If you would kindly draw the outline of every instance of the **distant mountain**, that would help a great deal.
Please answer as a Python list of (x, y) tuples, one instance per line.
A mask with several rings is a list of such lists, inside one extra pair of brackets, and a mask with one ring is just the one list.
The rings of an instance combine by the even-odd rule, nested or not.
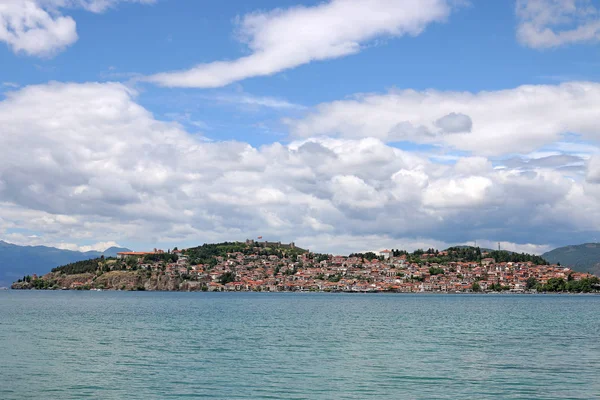
[(112, 247), (103, 252), (92, 251), (84, 252), (65, 250), (43, 246), (20, 246), (0, 241), (0, 287), (8, 287), (13, 282), (25, 275), (32, 274), (36, 274), (41, 275), (49, 272), (52, 268), (70, 263), (99, 257), (103, 255), (106, 257), (114, 257), (118, 252), (131, 250), (124, 248)]
[[(92, 251), (93, 252), (85, 252), (84, 254), (92, 253), (95, 254), (103, 255), (106, 257), (116, 257), (118, 252), (129, 252), (133, 251), (127, 248), (115, 247), (111, 247), (107, 249), (104, 252), (100, 253)], [(89, 258), (94, 258), (98, 257), (98, 255), (94, 255)]]
[(552, 263), (560, 263), (561, 265), (571, 267), (574, 271), (583, 272), (589, 272), (596, 275), (600, 275), (600, 243), (585, 243), (587, 244), (565, 246), (565, 247), (558, 248), (543, 254), (542, 257)]

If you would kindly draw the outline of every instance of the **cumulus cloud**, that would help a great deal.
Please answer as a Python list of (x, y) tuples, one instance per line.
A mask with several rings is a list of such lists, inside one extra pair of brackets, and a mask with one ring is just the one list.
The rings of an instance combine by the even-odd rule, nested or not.
[(332, 193), (332, 199), (335, 205), (348, 206), (353, 208), (370, 209), (381, 207), (385, 204), (385, 194), (378, 191), (359, 177), (352, 175), (343, 175), (341, 176), (334, 176), (331, 180), (330, 186)]
[(76, 24), (71, 17), (52, 14), (42, 8), (34, 0), (4, 0), (0, 5), (0, 41), (5, 42), (14, 52), (40, 56), (47, 56), (60, 51), (77, 41)]
[(453, 179), (438, 181), (433, 183), (427, 187), (424, 193), (423, 204), (434, 208), (454, 208), (458, 207), (467, 208), (481, 206), (487, 201), (494, 201), (493, 197), (486, 192), (494, 185), (490, 178), (479, 176), (470, 176), (465, 178)]
[(574, 43), (587, 42), (596, 42), (600, 40), (600, 11), (591, 0), (517, 0), (516, 13), (519, 20), (517, 31), (517, 38), (524, 45), (538, 49), (551, 48)]
[[(419, 92), (413, 90), (393, 91), (386, 94), (371, 94), (359, 95), (351, 99), (322, 104), (304, 118), (284, 120), (295, 137), (332, 136), (350, 138), (376, 137), (386, 141), (412, 141), (418, 143), (437, 143), (451, 146), (456, 149), (475, 152), (481, 155), (498, 155), (510, 153), (527, 153), (547, 144), (556, 142), (563, 134), (572, 133), (581, 134), (584, 139), (600, 140), (600, 128), (597, 122), (600, 117), (600, 84), (592, 82), (571, 82), (558, 85), (529, 85), (501, 91), (472, 93), (466, 92), (445, 92), (430, 90)], [(453, 135), (435, 135), (440, 128)]]
[(321, 244), (316, 238), (347, 238), (352, 244), (369, 237), (370, 245), (357, 246), (352, 250), (375, 249), (378, 237), (385, 247), (400, 247), (409, 243), (462, 243), (476, 239), (526, 244), (534, 239), (540, 244), (560, 241), (567, 233), (571, 238), (597, 228), (600, 218), (598, 185), (584, 180), (576, 181), (543, 164), (525, 171), (508, 167), (497, 170), (486, 157), (460, 157), (455, 164), (436, 164), (426, 156), (393, 148), (377, 138), (342, 139), (330, 138), (303, 139), (287, 144), (275, 143), (258, 147), (239, 142), (208, 142), (186, 132), (180, 124), (159, 121), (136, 101), (136, 92), (119, 83), (51, 84), (24, 87), (11, 92), (0, 103), (0, 208), (0, 237), (16, 239), (14, 228), (36, 233), (38, 238), (19, 238), (50, 243), (74, 243), (81, 247), (93, 243), (114, 242), (140, 248), (196, 245), (205, 242), (247, 239), (258, 235), (285, 241), (291, 240), (317, 251), (345, 250), (351, 247), (337, 239)]
[(269, 75), (315, 61), (337, 58), (357, 53), (362, 49), (364, 43), (379, 36), (388, 36), (419, 35), (430, 23), (444, 21), (451, 12), (451, 5), (449, 0), (422, 0), (418, 2), (410, 0), (332, 0), (310, 7), (298, 6), (286, 9), (278, 9), (267, 12), (255, 12), (239, 18), (237, 36), (241, 42), (247, 45), (251, 54), (232, 61), (219, 61), (198, 65), (188, 70), (159, 73), (146, 79), (163, 86), (210, 88), (225, 86), (233, 82), (252, 77)]
[(77, 41), (78, 37), (76, 29), (76, 23), (72, 17), (61, 15), (62, 8), (82, 8), (94, 12), (102, 12), (120, 2), (129, 1), (127, 2), (150, 3), (154, 0), (0, 0), (0, 41), (5, 42), (15, 53), (22, 53), (33, 56), (51, 56), (63, 50)]

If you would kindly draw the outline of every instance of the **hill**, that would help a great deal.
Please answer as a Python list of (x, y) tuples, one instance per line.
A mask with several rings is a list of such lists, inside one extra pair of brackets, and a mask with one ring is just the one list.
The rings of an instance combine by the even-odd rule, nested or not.
[(95, 251), (83, 252), (59, 249), (45, 246), (20, 246), (0, 241), (0, 287), (8, 287), (11, 283), (25, 275), (32, 274), (42, 275), (55, 267), (79, 261), (97, 258), (103, 255), (106, 257), (114, 257), (118, 251), (130, 251), (129, 249), (112, 247), (102, 252)]
[[(199, 273), (197, 269), (191, 269), (200, 265), (200, 271), (211, 271), (219, 265), (225, 269), (219, 272), (221, 284), (232, 282), (236, 274), (231, 271), (232, 266), (239, 263), (238, 257), (250, 256), (248, 260), (253, 265), (243, 269), (250, 270), (258, 268), (254, 263), (256, 259), (271, 260), (280, 260), (281, 266), (276, 267), (277, 271), (288, 262), (297, 262), (299, 256), (308, 251), (297, 247), (294, 243), (284, 244), (277, 242), (248, 242), (228, 242), (213, 244), (205, 244), (179, 251), (175, 248), (173, 253), (148, 254), (139, 257), (134, 256), (123, 259), (111, 258), (109, 254), (104, 254), (104, 258), (97, 256), (93, 258), (74, 261), (54, 268), (50, 271), (33, 272), (20, 274), (11, 287), (15, 289), (48, 289), (67, 288), (84, 290), (95, 289), (124, 290), (180, 290), (189, 291), (209, 290), (210, 281), (207, 274)], [(110, 249), (104, 253), (120, 251), (123, 249)], [(80, 254), (93, 255), (94, 251)], [(289, 276), (296, 269), (290, 269)], [(33, 273), (39, 276), (34, 279)], [(264, 279), (264, 271), (260, 277)], [(182, 262), (177, 262), (181, 256)], [(3, 243), (7, 246), (16, 246)]]
[(587, 244), (576, 245), (572, 245), (558, 248), (543, 254), (542, 257), (552, 263), (559, 263), (562, 265), (570, 267), (574, 270), (580, 272), (589, 272), (596, 275), (600, 274), (600, 243), (585, 243)]
[(274, 255), (281, 257), (285, 255), (289, 256), (302, 254), (308, 251), (294, 245), (286, 244), (282, 244), (279, 242), (252, 242), (226, 242), (215, 244), (204, 244), (200, 246), (186, 249), (184, 253), (189, 257), (192, 264), (216, 264), (218, 257), (224, 257), (229, 253), (238, 252), (244, 254), (252, 254), (256, 252), (260, 255)]
[[(477, 247), (476, 246), (464, 245), (460, 245), (456, 246), (453, 246), (447, 249), (445, 249), (446, 251), (454, 249), (477, 249)], [(494, 251), (493, 249), (485, 248), (480, 248), (481, 252), (489, 252), (487, 253)]]

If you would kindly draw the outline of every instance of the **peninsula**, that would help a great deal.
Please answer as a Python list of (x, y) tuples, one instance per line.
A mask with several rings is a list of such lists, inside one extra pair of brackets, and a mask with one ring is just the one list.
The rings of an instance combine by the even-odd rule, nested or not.
[(476, 292), (596, 292), (600, 290), (600, 282), (597, 276), (570, 270), (559, 265), (551, 265), (541, 257), (529, 254), (487, 250), (476, 247), (452, 247), (442, 251), (432, 249), (409, 252), (401, 250), (383, 250), (377, 254), (372, 252), (352, 254), (348, 256), (337, 256), (315, 253), (297, 247), (294, 243), (248, 241), (242, 242), (228, 242), (183, 249), (162, 250), (156, 249), (149, 252), (119, 252), (115, 258), (103, 257), (69, 264), (55, 268), (49, 274), (26, 276), (13, 284), (11, 289), (126, 290), (172, 291), (260, 291), (275, 292), (298, 291), (351, 292), (401, 292), (406, 293), (429, 292), (461, 293)]

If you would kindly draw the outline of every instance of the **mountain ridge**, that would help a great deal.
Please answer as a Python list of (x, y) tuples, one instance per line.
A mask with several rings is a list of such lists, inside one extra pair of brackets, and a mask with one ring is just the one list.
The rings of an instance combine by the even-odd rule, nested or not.
[(55, 267), (73, 262), (96, 258), (103, 256), (108, 257), (115, 257), (117, 252), (126, 251), (130, 251), (128, 248), (111, 247), (102, 252), (96, 251), (81, 252), (72, 250), (60, 249), (53, 247), (40, 245), (34, 246), (22, 246), (10, 243), (0, 240), (0, 287), (8, 287), (13, 281), (22, 277), (25, 275), (34, 273), (40, 275)]
[(593, 274), (600, 274), (600, 243), (586, 243), (582, 244), (563, 246), (550, 251), (543, 254), (542, 257), (552, 263), (559, 263), (562, 265), (569, 267), (578, 272), (589, 272)]

